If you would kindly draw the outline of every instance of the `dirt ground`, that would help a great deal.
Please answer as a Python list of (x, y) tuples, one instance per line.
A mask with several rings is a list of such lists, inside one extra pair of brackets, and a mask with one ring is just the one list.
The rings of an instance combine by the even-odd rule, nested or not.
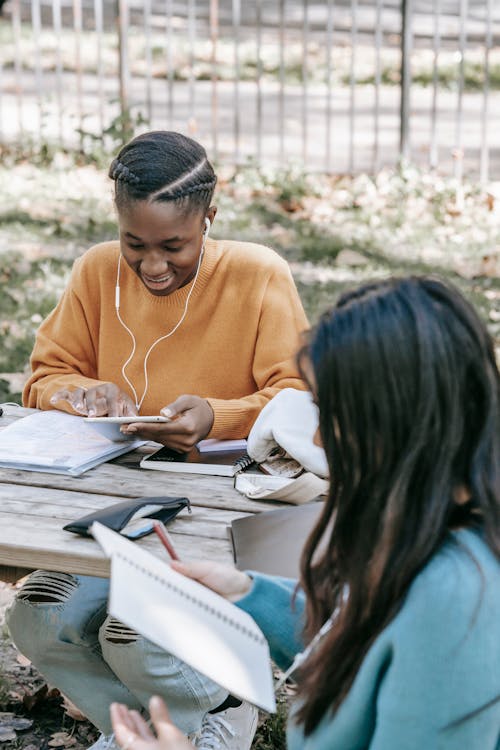
[(88, 721), (74, 719), (72, 706), (65, 706), (63, 698), (57, 690), (48, 685), (44, 679), (33, 667), (29, 661), (18, 652), (9, 637), (5, 623), (5, 613), (15, 594), (15, 587), (0, 581), (0, 750), (49, 750), (49, 748), (70, 748), (74, 750), (86, 750), (93, 742), (97, 736), (96, 730)]

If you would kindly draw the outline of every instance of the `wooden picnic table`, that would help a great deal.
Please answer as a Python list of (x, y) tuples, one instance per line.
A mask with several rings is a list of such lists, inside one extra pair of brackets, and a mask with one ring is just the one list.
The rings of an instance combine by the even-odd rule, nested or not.
[[(13, 469), (0, 469), (0, 579), (14, 581), (36, 568), (95, 576), (109, 577), (109, 561), (95, 541), (63, 530), (65, 524), (94, 510), (101, 509), (129, 498), (163, 495), (189, 497), (193, 511), (190, 516), (185, 509), (168, 527), (181, 559), (211, 559), (232, 564), (233, 559), (228, 529), (232, 521), (243, 516), (277, 508), (283, 504), (249, 500), (235, 490), (233, 478), (139, 469), (139, 463), (144, 453), (157, 448), (157, 444), (150, 444), (92, 469), (78, 477)], [(0, 429), (34, 410), (7, 405), (0, 420)], [(163, 558), (167, 554), (154, 533), (136, 542)]]

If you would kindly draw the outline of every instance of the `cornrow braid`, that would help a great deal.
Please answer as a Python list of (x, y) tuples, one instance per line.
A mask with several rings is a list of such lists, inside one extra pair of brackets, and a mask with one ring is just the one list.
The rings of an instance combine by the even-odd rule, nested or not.
[(154, 196), (153, 200), (177, 200), (193, 194), (193, 193), (207, 191), (213, 192), (217, 181), (214, 176), (214, 179), (194, 184), (186, 187), (182, 187), (172, 191), (170, 188), (160, 192)]
[(121, 163), (118, 159), (114, 159), (110, 167), (109, 172), (109, 178), (116, 180), (120, 180), (132, 184), (136, 184), (140, 181), (138, 177), (126, 166)]
[(118, 210), (129, 201), (142, 200), (163, 202), (170, 201), (175, 202), (182, 209), (188, 211), (205, 211), (209, 208), (217, 180), (215, 173), (202, 146), (190, 138), (171, 131), (154, 131), (137, 137), (123, 147), (110, 166), (109, 175), (115, 182), (115, 199)]

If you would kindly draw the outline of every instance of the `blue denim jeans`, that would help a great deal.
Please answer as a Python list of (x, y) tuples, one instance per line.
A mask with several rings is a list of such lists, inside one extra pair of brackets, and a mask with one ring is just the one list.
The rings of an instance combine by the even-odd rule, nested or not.
[(165, 699), (174, 722), (187, 734), (198, 730), (205, 713), (221, 704), (227, 696), (227, 691), (106, 614), (109, 584), (106, 579), (68, 575), (63, 573), (36, 571), (28, 578), (7, 615), (7, 621), (13, 641), (43, 675), (64, 694), (105, 734), (112, 733), (108, 708), (115, 700), (138, 710), (147, 709), (149, 698), (155, 693)]

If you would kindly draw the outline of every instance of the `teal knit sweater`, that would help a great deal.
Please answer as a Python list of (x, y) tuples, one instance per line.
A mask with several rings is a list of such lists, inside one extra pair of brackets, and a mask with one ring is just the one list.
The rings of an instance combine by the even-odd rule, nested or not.
[[(344, 701), (336, 712), (326, 714), (312, 735), (306, 737), (290, 715), (287, 735), (289, 750), (500, 750), (500, 563), (477, 534), (467, 529), (453, 534), (412, 583), (401, 610), (375, 641), (369, 650)], [(299, 594), (293, 608), (291, 602), (295, 582), (288, 579), (270, 577), (252, 573), (254, 580), (251, 592), (236, 604), (254, 617), (268, 639), (273, 657), (282, 668), (287, 667), (301, 646), (301, 632), (303, 621), (304, 597)]]

